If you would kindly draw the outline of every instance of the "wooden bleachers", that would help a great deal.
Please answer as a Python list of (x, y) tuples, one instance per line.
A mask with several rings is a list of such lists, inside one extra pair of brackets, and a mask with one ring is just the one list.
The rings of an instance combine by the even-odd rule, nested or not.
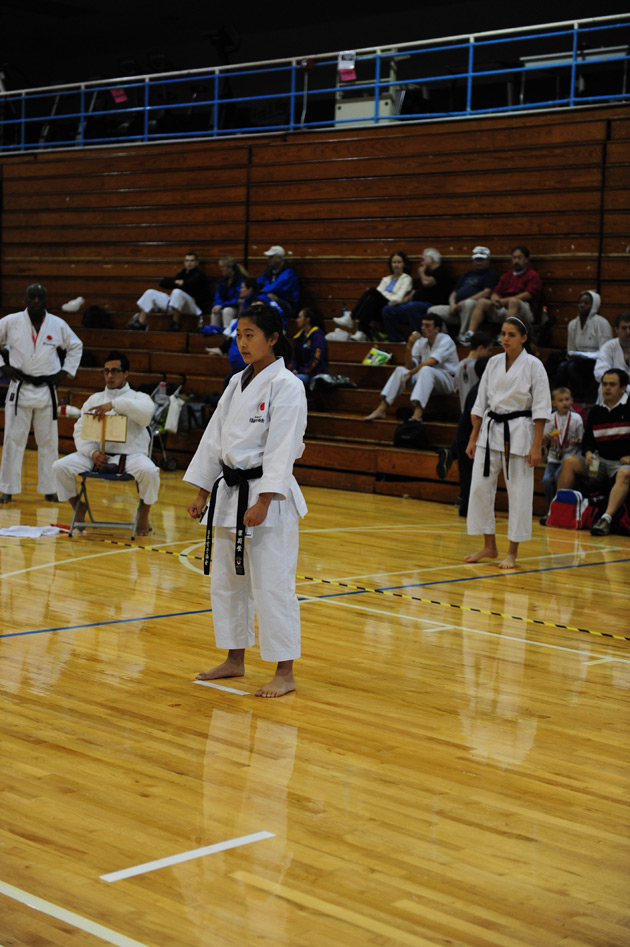
[[(627, 106), (519, 116), (286, 135), (233, 142), (201, 142), (6, 157), (0, 161), (2, 180), (2, 313), (22, 308), (25, 285), (37, 279), (48, 287), (51, 312), (59, 312), (62, 303), (79, 295), (109, 310), (114, 328), (108, 332), (78, 329), (87, 351), (98, 361), (111, 347), (130, 349), (136, 385), (186, 374), (186, 390), (202, 395), (221, 390), (225, 362), (205, 356), (206, 340), (197, 335), (190, 321), (182, 333), (163, 333), (156, 317), (149, 334), (122, 331), (142, 290), (177, 268), (187, 248), (195, 249), (206, 262), (208, 275), (215, 278), (214, 260), (231, 253), (256, 276), (264, 267), (263, 251), (273, 242), (285, 245), (301, 277), (303, 302), (318, 305), (329, 321), (383, 275), (385, 258), (395, 249), (404, 249), (415, 261), (424, 246), (438, 247), (456, 278), (467, 267), (475, 243), (490, 245), (498, 269), (505, 269), (512, 244), (526, 242), (544, 285), (544, 303), (557, 321), (552, 344), (563, 346), (580, 290), (596, 287), (603, 297), (602, 313), (610, 319), (628, 306), (628, 267), (630, 116)], [(395, 420), (366, 424), (359, 419), (372, 407), (387, 369), (360, 366), (366, 345), (331, 343), (331, 369), (353, 377), (359, 389), (326, 393), (309, 419), (307, 452), (300, 464), (301, 481), (452, 501), (458, 493), (455, 470), (444, 484), (435, 478), (435, 454), (398, 451), (391, 447)], [(430, 439), (435, 446), (450, 443), (458, 408), (456, 399), (445, 399), (426, 416)], [(68, 391), (75, 404), (101, 384), (100, 375), (82, 367)], [(185, 464), (199, 436), (170, 439), (180, 466)], [(68, 448), (71, 424), (61, 421), (62, 447)], [(391, 345), (394, 362), (402, 362), (402, 346)], [(78, 327), (81, 317), (72, 314), (67, 320)]]

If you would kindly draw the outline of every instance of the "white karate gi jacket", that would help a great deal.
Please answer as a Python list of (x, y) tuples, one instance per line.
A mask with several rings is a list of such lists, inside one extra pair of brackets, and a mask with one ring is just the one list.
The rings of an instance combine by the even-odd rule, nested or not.
[[(472, 414), (483, 418), (476, 450), (485, 449), (487, 441), (488, 419), (487, 412), (491, 410), (502, 414), (531, 409), (533, 417), (521, 417), (509, 421), (510, 431), (510, 454), (527, 456), (533, 443), (535, 420), (551, 418), (551, 401), (549, 383), (543, 364), (538, 358), (523, 350), (506, 373), (505, 367), (507, 355), (503, 353), (490, 358), (482, 377)], [(502, 422), (493, 422), (490, 427), (490, 449), (504, 452), (504, 427)]]
[[(0, 346), (8, 348), (11, 366), (33, 376), (54, 375), (62, 369), (57, 347), (67, 350), (63, 368), (70, 376), (74, 376), (80, 364), (83, 346), (81, 341), (64, 320), (47, 312), (42, 323), (35, 343), (33, 342), (32, 325), (27, 309), (23, 311), (10, 314), (0, 320)], [(21, 384), (18, 403), (20, 407), (41, 408), (51, 404), (50, 390), (47, 385), (37, 386), (26, 383)], [(12, 379), (9, 388), (6, 405), (9, 409), (19, 382)]]
[[(293, 464), (304, 452), (303, 438), (306, 426), (307, 408), (303, 382), (285, 368), (283, 359), (279, 358), (255, 377), (243, 391), (241, 387), (243, 371), (232, 377), (205, 431), (198, 448), (182, 480), (209, 491), (222, 472), (221, 463), (238, 470), (263, 466), (262, 478), (250, 481), (248, 507), (254, 506), (261, 493), (275, 493), (262, 526), (271, 527), (278, 524), (287, 500), (294, 505), (300, 517), (307, 513), (306, 503), (293, 474)], [(222, 480), (218, 492), (213, 525), (234, 528), (236, 523), (238, 488), (231, 488)]]

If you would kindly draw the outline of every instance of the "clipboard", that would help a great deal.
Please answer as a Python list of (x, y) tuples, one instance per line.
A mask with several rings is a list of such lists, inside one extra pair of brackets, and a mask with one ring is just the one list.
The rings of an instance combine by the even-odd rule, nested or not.
[(97, 441), (101, 444), (101, 450), (104, 454), (105, 442), (124, 443), (127, 438), (127, 417), (122, 415), (107, 415), (102, 419), (87, 413), (82, 415), (81, 434), (81, 439)]

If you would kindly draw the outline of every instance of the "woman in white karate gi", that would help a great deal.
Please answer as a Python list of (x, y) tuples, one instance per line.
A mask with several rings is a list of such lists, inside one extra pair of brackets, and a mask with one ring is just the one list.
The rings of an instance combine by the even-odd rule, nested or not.
[(501, 344), (505, 352), (490, 358), (483, 376), (471, 416), (473, 427), (466, 453), (474, 462), (467, 520), (468, 534), (485, 536), (481, 551), (464, 557), (466, 562), (475, 563), (483, 559), (498, 557), (495, 533), (494, 503), (499, 472), (503, 469), (507, 488), (509, 508), (508, 531), (509, 549), (499, 568), (510, 569), (515, 567), (519, 543), (531, 539), (534, 470), (541, 460), (542, 441), (545, 423), (551, 416), (551, 402), (548, 378), (541, 361), (528, 351), (529, 325), (520, 317), (508, 317), (501, 327)]
[[(300, 612), (295, 590), (299, 518), (307, 513), (305, 501), (292, 472), (294, 461), (303, 454), (307, 411), (304, 384), (286, 368), (284, 358), (290, 359), (291, 348), (284, 335), (281, 317), (272, 307), (257, 303), (239, 316), (236, 339), (247, 368), (232, 377), (206, 429), (198, 449), (183, 478), (198, 487), (199, 492), (187, 509), (192, 518), (200, 518), (217, 479), (211, 588), (214, 629), (217, 647), (229, 649), (225, 662), (197, 676), (202, 681), (243, 675), (245, 670), (245, 650), (255, 643), (254, 610), (258, 618), (261, 658), (278, 663), (273, 680), (256, 691), (256, 696), (278, 697), (296, 689), (292, 663), (300, 656)], [(237, 525), (240, 484), (246, 478), (249, 493), (243, 518), (244, 534), (238, 532)], [(234, 481), (231, 487), (223, 477)]]

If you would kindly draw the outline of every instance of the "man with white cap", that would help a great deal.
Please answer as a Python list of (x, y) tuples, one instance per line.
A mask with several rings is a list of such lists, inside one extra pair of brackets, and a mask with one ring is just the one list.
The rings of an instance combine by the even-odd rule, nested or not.
[(268, 266), (257, 280), (259, 288), (259, 297), (266, 301), (276, 302), (281, 307), (285, 320), (293, 315), (298, 305), (299, 287), (298, 277), (295, 271), (286, 261), (286, 254), (284, 248), (278, 245), (272, 245), (264, 254), (268, 261)]
[(483, 298), (489, 298), (499, 279), (499, 273), (490, 266), (490, 249), (481, 245), (474, 247), (472, 254), (472, 268), (464, 273), (458, 280), (449, 297), (447, 305), (432, 306), (428, 311), (440, 316), (446, 326), (453, 326), (456, 330), (456, 335), (469, 337), (473, 334), (468, 332), (468, 326), (477, 301)]

